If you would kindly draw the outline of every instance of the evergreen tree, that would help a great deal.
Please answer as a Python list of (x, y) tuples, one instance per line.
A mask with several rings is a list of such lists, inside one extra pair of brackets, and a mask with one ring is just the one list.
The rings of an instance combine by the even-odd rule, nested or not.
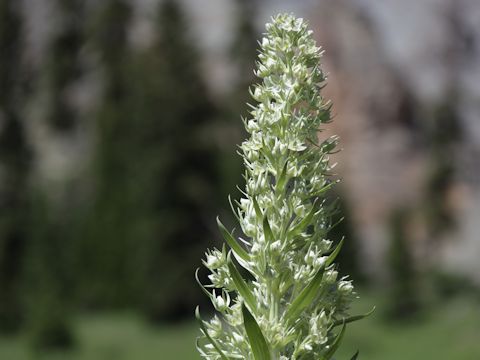
[[(68, 317), (71, 305), (71, 293), (74, 288), (73, 283), (71, 262), (74, 246), (70, 229), (71, 211), (63, 211), (72, 206), (72, 199), (62, 198), (56, 204), (48, 198), (45, 187), (37, 186), (32, 192), (29, 228), (30, 244), (26, 255), (25, 272), (26, 311), (28, 319), (28, 330), (36, 347), (59, 347), (70, 346), (73, 341)], [(53, 35), (48, 48), (44, 77), (46, 98), (45, 118), (48, 125), (55, 130), (61, 132), (61, 136), (68, 136), (78, 123), (78, 111), (73, 104), (71, 91), (81, 72), (80, 53), (84, 40), (84, 0), (56, 0), (55, 4), (59, 12), (57, 29)]]
[(21, 324), (22, 312), (20, 297), (20, 287), (21, 267), (27, 236), (25, 229), (25, 223), (28, 204), (27, 193), (30, 156), (20, 110), (21, 98), (21, 91), (19, 84), (21, 68), (21, 19), (18, 7), (18, 2), (13, 0), (0, 0), (0, 149), (0, 171), (1, 177), (0, 190), (0, 330), (5, 331), (14, 330)]
[(247, 89), (255, 82), (255, 78), (253, 70), (257, 55), (257, 45), (258, 32), (255, 27), (255, 16), (258, 7), (257, 0), (236, 0), (237, 10), (237, 20), (235, 32), (235, 36), (233, 40), (231, 51), (232, 60), (236, 66), (236, 86), (243, 94), (242, 105), (244, 107), (249, 95)]
[(191, 307), (198, 299), (198, 292), (191, 276), (194, 270), (195, 259), (203, 252), (210, 234), (207, 224), (214, 200), (212, 188), (217, 183), (216, 158), (210, 137), (210, 124), (217, 111), (208, 94), (208, 89), (200, 73), (199, 56), (187, 32), (187, 22), (178, 1), (166, 0), (159, 5), (156, 23), (157, 37), (151, 48), (138, 59), (135, 78), (131, 81), (135, 86), (135, 96), (133, 118), (136, 130), (132, 132), (137, 162), (133, 164), (131, 180), (139, 210), (135, 240), (137, 244), (137, 265), (142, 286), (140, 300), (146, 315), (153, 320), (172, 320), (189, 313)]
[(391, 281), (389, 309), (387, 315), (396, 319), (410, 319), (416, 315), (420, 309), (420, 302), (418, 288), (418, 275), (415, 268), (415, 264), (413, 256), (411, 252), (411, 245), (408, 241), (408, 230), (409, 212), (405, 209), (401, 208), (395, 210), (391, 216), (390, 222), (391, 242), (388, 258), (390, 269), (390, 275)]
[[(234, 35), (230, 50), (230, 58), (234, 68), (233, 87), (226, 100), (227, 106), (223, 109), (224, 113), (221, 117), (221, 122), (216, 126), (219, 130), (219, 166), (221, 178), (219, 192), (219, 197), (223, 199), (232, 194), (232, 190), (237, 186), (242, 187), (244, 182), (241, 176), (243, 163), (241, 157), (236, 157), (232, 159), (231, 154), (236, 151), (236, 146), (246, 135), (238, 116), (247, 117), (249, 109), (247, 103), (249, 99), (249, 89), (256, 81), (253, 70), (257, 54), (257, 43), (258, 33), (255, 27), (255, 16), (257, 12), (258, 0), (236, 0), (235, 4), (237, 9), (236, 14)], [(230, 217), (230, 212), (228, 208), (224, 217)]]
[(359, 263), (360, 256), (359, 241), (356, 235), (352, 221), (352, 216), (350, 212), (350, 208), (345, 195), (341, 197), (336, 195), (341, 191), (334, 191), (330, 196), (329, 205), (336, 207), (336, 211), (332, 215), (332, 221), (333, 227), (328, 235), (335, 245), (340, 243), (344, 238), (345, 240), (341, 251), (337, 258), (341, 275), (348, 275), (358, 284), (366, 280)]
[(48, 54), (48, 58), (46, 68), (48, 99), (47, 118), (54, 129), (61, 131), (71, 130), (76, 124), (76, 117), (75, 110), (71, 102), (69, 91), (81, 73), (80, 52), (84, 43), (84, 0), (56, 0), (56, 4), (59, 11), (59, 24), (51, 42)]
[(97, 53), (103, 75), (103, 92), (99, 100), (94, 118), (97, 139), (93, 164), (94, 192), (93, 201), (86, 220), (84, 239), (79, 251), (79, 284), (82, 301), (91, 306), (121, 306), (130, 304), (132, 297), (126, 259), (128, 253), (127, 242), (129, 237), (130, 213), (134, 210), (129, 202), (129, 195), (127, 185), (129, 175), (126, 166), (131, 158), (127, 144), (133, 128), (128, 110), (129, 88), (127, 75), (129, 56), (128, 32), (132, 9), (125, 0), (108, 0), (98, 5), (98, 16), (92, 28), (92, 44)]
[(458, 149), (462, 142), (464, 136), (463, 131), (461, 113), (459, 109), (462, 97), (461, 72), (465, 59), (470, 57), (473, 53), (472, 30), (464, 21), (463, 8), (451, 3), (446, 14), (446, 22), (450, 39), (443, 52), (443, 60), (449, 71), (447, 75), (447, 86), (444, 96), (443, 101), (434, 108), (429, 134), (429, 169), (426, 186), (426, 208), (427, 226), (429, 233), (429, 254), (435, 254), (438, 247), (438, 239), (447, 231), (452, 229), (456, 224), (455, 214), (449, 203), (449, 194), (456, 181)]
[(26, 313), (28, 318), (27, 327), (31, 342), (35, 348), (61, 348), (73, 346), (73, 336), (70, 323), (71, 305), (70, 299), (71, 293), (71, 273), (70, 262), (68, 261), (70, 245), (65, 237), (68, 225), (63, 219), (58, 219), (58, 212), (47, 199), (43, 189), (37, 188), (32, 191), (30, 202), (30, 220), (27, 224), (28, 228), (29, 245), (25, 261), (24, 293), (25, 297)]
[(462, 136), (461, 121), (454, 104), (458, 103), (458, 96), (451, 95), (445, 103), (440, 106), (434, 111), (433, 122), (429, 135), (430, 155), (429, 171), (426, 186), (426, 212), (428, 231), (429, 229), (430, 242), (433, 247), (441, 234), (455, 226), (455, 217), (448, 203), (448, 194), (455, 181), (456, 174), (455, 161), (457, 147), (461, 140)]

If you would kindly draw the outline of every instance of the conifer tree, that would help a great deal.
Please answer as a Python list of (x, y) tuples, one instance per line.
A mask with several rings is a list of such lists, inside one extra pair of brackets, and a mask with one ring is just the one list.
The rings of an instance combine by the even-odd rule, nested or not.
[(232, 191), (236, 185), (243, 185), (242, 172), (242, 161), (240, 157), (232, 158), (231, 154), (236, 151), (236, 145), (246, 135), (241, 123), (237, 121), (240, 116), (246, 116), (249, 109), (247, 103), (249, 96), (249, 89), (254, 83), (255, 79), (253, 69), (257, 54), (257, 31), (255, 25), (255, 15), (257, 14), (258, 0), (236, 0), (236, 5), (234, 33), (229, 53), (234, 75), (232, 88), (225, 102), (227, 106), (223, 109), (224, 112), (217, 127), (220, 133), (219, 150), (219, 166), (221, 179), (218, 191), (220, 197), (225, 198), (230, 195), (235, 195)]
[(394, 211), (391, 216), (390, 222), (391, 242), (388, 257), (390, 268), (390, 301), (387, 315), (393, 318), (407, 320), (417, 315), (420, 308), (420, 301), (418, 289), (418, 275), (415, 268), (415, 262), (411, 251), (412, 245), (408, 240), (409, 211), (404, 208), (399, 208)]
[(472, 32), (468, 25), (463, 21), (463, 8), (451, 3), (448, 11), (444, 14), (450, 37), (443, 52), (442, 58), (448, 70), (445, 94), (439, 104), (433, 109), (431, 125), (428, 133), (429, 159), (426, 188), (426, 216), (429, 241), (429, 254), (435, 254), (438, 247), (438, 241), (444, 233), (455, 227), (456, 223), (456, 215), (449, 202), (449, 194), (456, 182), (457, 170), (458, 151), (464, 138), (464, 129), (462, 123), (462, 116), (460, 108), (462, 99), (461, 72), (465, 59), (471, 56), (473, 52)]
[(95, 21), (91, 28), (91, 43), (96, 52), (102, 75), (102, 93), (98, 100), (98, 105), (94, 115), (96, 139), (92, 173), (94, 189), (93, 200), (86, 219), (86, 232), (80, 250), (80, 273), (79, 284), (82, 301), (91, 306), (121, 306), (131, 303), (132, 296), (126, 260), (128, 252), (127, 243), (129, 236), (129, 212), (135, 210), (129, 205), (129, 193), (127, 187), (128, 175), (126, 165), (131, 160), (127, 144), (132, 128), (127, 106), (129, 90), (127, 75), (129, 56), (128, 31), (132, 13), (130, 4), (123, 0), (107, 0), (96, 5)]
[(423, 205), (425, 220), (427, 240), (426, 254), (428, 262), (422, 265), (427, 268), (434, 277), (436, 287), (441, 291), (451, 285), (458, 286), (459, 281), (450, 281), (442, 275), (442, 264), (438, 260), (442, 240), (447, 240), (445, 235), (454, 232), (459, 224), (458, 213), (453, 202), (458, 200), (451, 196), (457, 185), (461, 176), (462, 149), (464, 152), (465, 128), (463, 124), (462, 103), (464, 96), (462, 82), (462, 70), (467, 59), (471, 58), (474, 52), (474, 46), (472, 29), (464, 20), (465, 16), (463, 8), (452, 2), (445, 13), (445, 24), (448, 29), (448, 37), (445, 42), (445, 46), (441, 57), (447, 70), (444, 93), (440, 101), (432, 108), (427, 135), (427, 169)]
[(217, 183), (216, 158), (208, 133), (211, 122), (217, 111), (209, 96), (209, 92), (200, 71), (200, 57), (188, 32), (187, 20), (178, 1), (166, 0), (159, 4), (156, 20), (156, 39), (151, 48), (138, 59), (135, 79), (131, 80), (135, 87), (135, 100), (132, 120), (138, 131), (132, 132), (136, 157), (138, 161), (132, 173), (133, 185), (137, 190), (136, 201), (140, 202), (141, 212), (136, 240), (139, 245), (137, 258), (140, 263), (140, 278), (143, 282), (140, 301), (147, 316), (153, 320), (172, 320), (186, 315), (198, 296), (191, 275), (194, 270), (194, 261), (203, 251), (210, 234), (207, 224), (214, 199), (212, 188)]
[(28, 229), (29, 245), (25, 255), (25, 266), (23, 284), (23, 293), (25, 297), (25, 311), (27, 318), (26, 326), (32, 345), (37, 349), (64, 348), (72, 346), (74, 342), (71, 326), (71, 295), (72, 281), (70, 264), (68, 260), (71, 245), (66, 237), (68, 224), (58, 218), (59, 213), (47, 198), (45, 191), (37, 186), (32, 189), (30, 199), (29, 220), (26, 224)]
[(455, 160), (457, 149), (462, 137), (461, 120), (455, 106), (458, 101), (458, 95), (454, 94), (449, 94), (448, 99), (435, 110), (433, 116), (433, 123), (429, 133), (430, 157), (427, 177), (425, 202), (426, 204), (426, 215), (427, 225), (430, 237), (429, 241), (432, 247), (438, 246), (438, 239), (442, 233), (451, 229), (455, 226), (456, 222), (455, 216), (448, 202), (448, 194), (455, 182), (456, 173)]
[(18, 328), (22, 320), (22, 312), (20, 296), (20, 290), (21, 266), (27, 239), (25, 227), (28, 205), (28, 181), (30, 158), (30, 152), (28, 147), (24, 125), (21, 119), (21, 107), (22, 99), (19, 81), (21, 77), (21, 27), (21, 18), (17, 0), (0, 0), (0, 149), (0, 287), (0, 330), (13, 330)]
[(337, 196), (337, 194), (344, 194), (344, 192), (338, 191), (332, 191), (330, 202), (330, 206), (336, 206), (337, 210), (332, 215), (332, 222), (334, 225), (329, 234), (331, 239), (335, 245), (340, 243), (343, 239), (347, 239), (344, 244), (340, 253), (337, 258), (340, 274), (350, 276), (357, 284), (366, 280), (359, 263), (360, 257), (359, 241), (352, 222), (352, 217), (350, 210), (349, 203), (345, 200), (345, 196)]
[(81, 73), (80, 52), (84, 42), (84, 0), (56, 0), (56, 4), (59, 12), (59, 22), (50, 44), (48, 51), (46, 69), (48, 101), (47, 102), (47, 118), (52, 127), (56, 130), (63, 131), (71, 130), (76, 125), (77, 117), (75, 109), (71, 103), (71, 88)]
[(232, 44), (231, 53), (232, 61), (236, 64), (237, 72), (236, 87), (244, 93), (247, 93), (242, 100), (242, 108), (248, 98), (248, 91), (245, 90), (254, 83), (255, 79), (253, 69), (257, 55), (257, 45), (258, 32), (255, 26), (255, 16), (258, 10), (258, 0), (236, 0), (237, 10), (237, 19), (234, 39)]
[[(33, 343), (36, 347), (63, 347), (72, 345), (73, 341), (69, 318), (70, 310), (73, 301), (72, 292), (74, 288), (72, 254), (75, 249), (72, 241), (73, 237), (70, 227), (72, 211), (64, 211), (65, 206), (72, 207), (71, 199), (63, 198), (55, 202), (50, 199), (45, 188), (37, 184), (31, 191), (29, 231), (30, 244), (25, 258), (25, 285), (27, 324)], [(55, 4), (59, 15), (56, 19), (58, 24), (48, 45), (43, 77), (45, 89), (45, 119), (47, 125), (61, 136), (70, 136), (78, 123), (78, 110), (72, 102), (72, 90), (81, 73), (80, 53), (84, 40), (84, 0), (56, 0)]]

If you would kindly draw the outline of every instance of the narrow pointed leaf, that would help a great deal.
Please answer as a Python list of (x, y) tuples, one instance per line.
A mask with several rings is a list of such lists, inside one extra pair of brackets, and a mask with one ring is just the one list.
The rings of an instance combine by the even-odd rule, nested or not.
[(344, 221), (344, 217), (341, 217), (338, 221), (328, 227), (328, 232), (329, 232), (335, 228), (341, 223)]
[(335, 259), (338, 255), (342, 247), (344, 242), (344, 238), (341, 239), (341, 240), (334, 250), (328, 257), (325, 264), (325, 267), (327, 267), (332, 264)]
[(327, 360), (331, 359), (334, 354), (337, 350), (340, 345), (341, 342), (345, 333), (346, 328), (346, 324), (344, 323), (340, 332), (335, 339), (329, 350), (325, 356), (324, 359)]
[(242, 311), (244, 322), (245, 329), (247, 334), (252, 351), (255, 360), (271, 360), (270, 351), (268, 344), (260, 328), (255, 319), (244, 304), (242, 304)]
[(255, 298), (252, 292), (232, 261), (230, 254), (229, 253), (228, 260), (228, 268), (232, 279), (240, 295), (241, 295), (245, 302), (250, 308), (253, 312), (256, 308), (256, 303)]
[(232, 200), (230, 195), (228, 195), (228, 199), (231, 210), (233, 214), (239, 223), (241, 220), (235, 208), (234, 208)]
[(252, 201), (254, 206), (255, 213), (258, 219), (263, 218), (263, 213), (260, 208), (258, 203), (255, 197), (252, 197)]
[(205, 287), (201, 282), (199, 279), (198, 274), (198, 273), (200, 269), (198, 267), (195, 272), (195, 278), (200, 287), (205, 294), (211, 299), (212, 299), (212, 295)]
[(270, 226), (268, 220), (267, 216), (265, 214), (263, 221), (263, 228), (265, 237), (265, 241), (268, 243), (270, 243), (274, 241), (274, 236)]
[(317, 272), (313, 279), (310, 282), (300, 293), (295, 299), (290, 306), (286, 312), (285, 317), (287, 321), (291, 321), (295, 319), (299, 314), (313, 302), (320, 289), (325, 267), (326, 266), (322, 266)]
[(309, 212), (295, 227), (294, 226), (290, 232), (290, 236), (295, 236), (299, 234), (310, 224), (313, 217), (316, 211), (316, 200), (315, 200), (310, 211)]
[(286, 182), (287, 178), (286, 173), (287, 175), (287, 169), (288, 161), (285, 161), (285, 163), (281, 173), (279, 177), (278, 178), (276, 185), (276, 191), (278, 192), (282, 190)]
[(310, 282), (300, 293), (297, 297), (292, 303), (286, 312), (285, 317), (287, 321), (291, 321), (295, 320), (300, 313), (312, 303), (317, 295), (322, 283), (323, 274), (327, 266), (328, 266), (334, 261), (341, 249), (343, 244), (343, 238), (335, 249), (328, 257), (324, 264), (317, 272), (313, 278)]
[(317, 192), (313, 195), (315, 196), (318, 196), (329, 190), (331, 188), (339, 182), (337, 181), (332, 181), (323, 187)]
[(235, 253), (237, 255), (243, 260), (248, 262), (250, 259), (249, 255), (246, 251), (234, 238), (221, 222), (217, 216), (217, 223), (221, 233), (225, 240), (229, 246)]
[(356, 352), (350, 360), (357, 360), (359, 354), (359, 350), (356, 351)]
[(215, 340), (209, 335), (204, 323), (200, 315), (199, 308), (197, 305), (195, 312), (195, 316), (199, 323), (202, 331), (207, 338), (215, 349), (219, 354), (220, 355), (222, 360), (229, 360), (229, 359), (223, 352)]
[(340, 320), (335, 321), (333, 324), (334, 327), (342, 324), (345, 323), (345, 324), (354, 322), (360, 320), (369, 316), (375, 311), (376, 307), (374, 306), (370, 311), (364, 314), (357, 315), (353, 316)]

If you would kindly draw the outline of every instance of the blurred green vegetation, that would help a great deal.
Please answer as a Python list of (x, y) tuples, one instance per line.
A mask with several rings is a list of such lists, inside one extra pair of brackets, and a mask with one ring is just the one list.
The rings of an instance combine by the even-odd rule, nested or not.
[(388, 321), (382, 315), (390, 305), (388, 296), (381, 293), (364, 293), (360, 291), (361, 298), (354, 304), (354, 311), (363, 312), (373, 304), (376, 304), (376, 311), (368, 318), (350, 325), (347, 330), (344, 346), (338, 351), (338, 359), (349, 359), (356, 350), (360, 349), (359, 359), (377, 360), (384, 359), (392, 360), (409, 359), (427, 359), (444, 360), (451, 359), (472, 360), (476, 358), (480, 352), (480, 345), (477, 340), (480, 329), (478, 311), (479, 297), (456, 297), (450, 302), (431, 302), (422, 318), (413, 321), (399, 322)]
[(412, 247), (408, 237), (408, 229), (411, 213), (408, 209), (398, 208), (391, 214), (390, 225), (391, 238), (388, 256), (388, 261), (390, 273), (390, 300), (388, 305), (387, 314), (396, 322), (400, 322), (408, 320), (416, 316), (421, 309), (421, 295), (419, 283), (419, 275), (416, 271), (412, 251)]
[[(480, 352), (480, 344), (478, 340), (480, 325), (477, 308), (480, 300), (465, 296), (457, 297), (448, 304), (433, 304), (423, 320), (397, 325), (387, 322), (380, 316), (387, 301), (387, 297), (377, 292), (365, 292), (360, 289), (361, 297), (355, 304), (354, 312), (365, 312), (373, 303), (377, 303), (377, 310), (371, 317), (348, 326), (344, 342), (338, 354), (338, 359), (349, 359), (356, 350), (360, 350), (359, 359), (378, 360), (430, 359), (441, 360), (473, 360)], [(74, 360), (132, 360), (177, 359), (181, 360), (200, 359), (195, 348), (195, 338), (198, 333), (198, 325), (192, 321), (169, 326), (155, 327), (144, 322), (138, 314), (130, 312), (116, 313), (82, 314), (77, 317), (74, 328), (79, 348), (72, 351), (33, 352), (26, 347), (26, 339), (22, 337), (0, 337), (0, 359), (30, 360), (43, 359), (53, 360), (57, 359)]]
[(0, 140), (0, 172), (1, 176), (0, 191), (0, 331), (14, 331), (21, 327), (22, 315), (22, 307), (19, 300), (21, 289), (22, 266), (19, 261), (24, 255), (28, 237), (25, 226), (28, 221), (28, 177), (31, 165), (31, 150), (26, 139), (25, 127), (21, 120), (21, 109), (25, 99), (22, 89), (22, 70), (17, 59), (21, 52), (22, 42), (22, 26), (19, 10), (13, 1), (2, 1), (0, 3), (0, 119), (1, 123)]
[[(206, 302), (193, 277), (206, 248), (217, 240), (212, 225), (217, 213), (228, 212), (227, 193), (236, 194), (235, 185), (241, 183), (241, 158), (231, 159), (242, 138), (240, 112), (244, 112), (247, 87), (254, 77), (239, 76), (231, 94), (214, 100), (202, 69), (202, 55), (194, 40), (189, 19), (179, 1), (167, 0), (152, 4), (152, 40), (142, 48), (134, 48), (131, 37), (135, 13), (134, 3), (124, 0), (109, 0), (89, 5), (82, 1), (54, 0), (51, 5), (57, 17), (45, 44), (44, 53), (26, 87), (23, 78), (33, 70), (24, 58), (27, 50), (24, 9), (14, 0), (0, 0), (0, 331), (7, 334), (23, 333), (36, 349), (74, 347), (71, 316), (79, 310), (136, 310), (152, 322), (178, 321), (189, 314), (196, 304)], [(51, 182), (41, 175), (45, 147), (57, 142), (88, 147), (88, 152), (79, 158), (87, 165)], [(239, 18), (239, 34), (234, 57), (240, 72), (252, 74), (256, 42), (250, 18), (253, 8)], [(78, 93), (84, 96), (91, 88), (96, 94), (94, 101), (78, 104)], [(30, 116), (25, 109), (31, 106), (35, 115)], [(38, 142), (38, 133), (45, 137)]]

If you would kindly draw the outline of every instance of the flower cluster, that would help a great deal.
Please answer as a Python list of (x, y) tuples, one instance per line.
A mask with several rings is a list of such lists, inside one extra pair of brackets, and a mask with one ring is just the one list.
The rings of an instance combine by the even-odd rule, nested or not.
[(252, 107), (251, 116), (243, 121), (250, 136), (241, 146), (246, 172), (246, 187), (243, 198), (237, 202), (234, 211), (245, 238), (236, 237), (228, 231), (218, 219), (218, 226), (228, 246), (207, 252), (204, 264), (210, 271), (210, 285), (202, 286), (219, 314), (209, 321), (202, 321), (197, 308), (202, 334), (197, 344), (200, 354), (207, 359), (283, 359), (330, 359), (337, 348), (347, 323), (360, 317), (348, 317), (347, 310), (355, 295), (350, 279), (340, 278), (333, 262), (342, 244), (334, 248), (328, 237), (334, 208), (326, 203), (325, 194), (334, 183), (330, 176), (332, 166), (329, 162), (329, 155), (336, 149), (337, 137), (330, 137), (322, 141), (318, 140), (321, 126), (331, 121), (330, 110), (331, 104), (323, 99), (320, 91), (325, 83), (325, 76), (318, 64), (323, 53), (317, 46), (305, 21), (288, 14), (282, 14), (273, 18), (262, 41), (256, 75), (262, 81), (250, 91), (257, 104)]

